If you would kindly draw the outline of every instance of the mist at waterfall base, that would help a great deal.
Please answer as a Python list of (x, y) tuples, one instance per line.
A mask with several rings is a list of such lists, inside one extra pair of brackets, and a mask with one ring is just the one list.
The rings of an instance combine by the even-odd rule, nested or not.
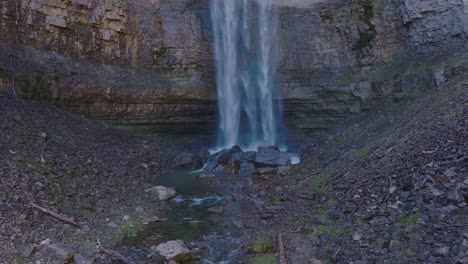
[(256, 150), (259, 145), (272, 145), (283, 146), (283, 140), (280, 95), (277, 83), (277, 67), (278, 53), (277, 41), (278, 13), (271, 0), (211, 0), (210, 6), (214, 37), (219, 116), (218, 138), (217, 149), (227, 148), (237, 145), (247, 150)]

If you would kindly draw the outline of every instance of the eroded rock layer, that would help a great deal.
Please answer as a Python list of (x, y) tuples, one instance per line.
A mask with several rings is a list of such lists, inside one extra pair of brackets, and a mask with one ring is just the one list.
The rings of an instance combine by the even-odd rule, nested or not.
[[(95, 117), (129, 123), (193, 122), (207, 123), (216, 121), (216, 96), (215, 92), (211, 26), (208, 1), (181, 0), (177, 1), (143, 0), (69, 0), (65, 1), (45, 0), (0, 0), (0, 89), (16, 93), (26, 98), (51, 100), (67, 109)], [(450, 68), (460, 60), (456, 53), (464, 49), (468, 27), (468, 0), (428, 1), (395, 0), (385, 1), (358, 0), (350, 1), (292, 0), (279, 2), (281, 15), (281, 34), (280, 85), (283, 91), (284, 113), (287, 121), (297, 127), (322, 129), (347, 114), (361, 111), (377, 98), (419, 87), (439, 85), (450, 78)]]

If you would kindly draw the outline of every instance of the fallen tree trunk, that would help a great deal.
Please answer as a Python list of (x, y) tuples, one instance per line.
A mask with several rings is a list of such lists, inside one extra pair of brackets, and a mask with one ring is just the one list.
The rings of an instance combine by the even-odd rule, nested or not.
[(278, 254), (279, 264), (288, 264), (287, 257), (286, 258), (285, 248), (283, 240), (282, 235), (280, 232), (278, 235)]
[(37, 204), (31, 200), (30, 199), (26, 199), (24, 196), (20, 196), (20, 197), (23, 201), (24, 202), (32, 207), (37, 209), (44, 213), (49, 215), (63, 222), (74, 226), (78, 228), (81, 228), (80, 224), (73, 219), (59, 214), (51, 210)]
[(126, 264), (136, 264), (136, 263), (128, 259), (119, 253), (115, 251), (108, 249), (104, 248), (99, 241), (96, 241), (96, 246), (97, 250), (99, 253), (107, 255), (113, 258), (121, 261)]

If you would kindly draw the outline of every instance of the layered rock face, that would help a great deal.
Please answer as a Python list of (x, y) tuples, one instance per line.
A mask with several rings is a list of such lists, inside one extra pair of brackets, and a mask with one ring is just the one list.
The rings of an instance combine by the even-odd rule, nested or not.
[(211, 42), (207, 29), (208, 19), (206, 5), (201, 5), (199, 1), (119, 0), (0, 0), (0, 21), (1, 29), (0, 40), (3, 44), (0, 50), (2, 74), (0, 82), (3, 88), (15, 86), (18, 93), (24, 97), (33, 99), (46, 98), (54, 101), (67, 109), (103, 119), (134, 123), (187, 122), (203, 122), (215, 120), (214, 85), (205, 81), (213, 78)]
[[(450, 54), (462, 48), (466, 39), (465, 22), (468, 16), (462, 11), (467, 5), (458, 0), (442, 1), (433, 0), (429, 1), (392, 0), (388, 1), (300, 1), (291, 0), (282, 2), (282, 29), (281, 40), (283, 53), (281, 66), (282, 84), (284, 94), (286, 118), (296, 126), (307, 128), (323, 128), (349, 113), (360, 112), (373, 99), (383, 97), (395, 92), (423, 86), (432, 86), (433, 82), (430, 70), (435, 64), (437, 54)], [(428, 63), (427, 67), (422, 70), (415, 60), (420, 60), (422, 64)], [(428, 61), (423, 58), (430, 56), (433, 61)]]
[[(175, 1), (139, 0), (0, 0), (0, 89), (16, 93), (27, 98), (51, 100), (67, 109), (95, 117), (129, 123), (153, 123), (216, 122), (216, 102), (211, 29), (209, 13), (209, 1), (181, 0)], [(447, 80), (451, 69), (461, 57), (451, 55), (464, 48), (468, 30), (468, 0), (433, 0), (423, 1), (401, 0), (357, 0), (353, 1), (333, 0), (277, 0), (281, 16), (281, 30), (278, 37), (281, 44), (280, 83), (283, 93), (285, 119), (295, 126), (305, 128), (323, 128), (350, 113), (359, 112), (375, 99), (418, 86), (431, 86)], [(430, 58), (431, 65), (423, 68), (414, 58)], [(434, 63), (436, 57), (441, 57), (441, 62)]]

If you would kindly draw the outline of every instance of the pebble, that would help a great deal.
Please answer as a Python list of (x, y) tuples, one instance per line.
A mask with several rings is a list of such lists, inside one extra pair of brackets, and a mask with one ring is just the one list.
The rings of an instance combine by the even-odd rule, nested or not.
[(457, 173), (450, 169), (447, 169), (443, 172), (444, 176), (445, 176), (450, 178), (456, 176), (457, 174)]
[(352, 237), (354, 241), (360, 241), (362, 239), (362, 235), (357, 232), (355, 233), (354, 233)]

